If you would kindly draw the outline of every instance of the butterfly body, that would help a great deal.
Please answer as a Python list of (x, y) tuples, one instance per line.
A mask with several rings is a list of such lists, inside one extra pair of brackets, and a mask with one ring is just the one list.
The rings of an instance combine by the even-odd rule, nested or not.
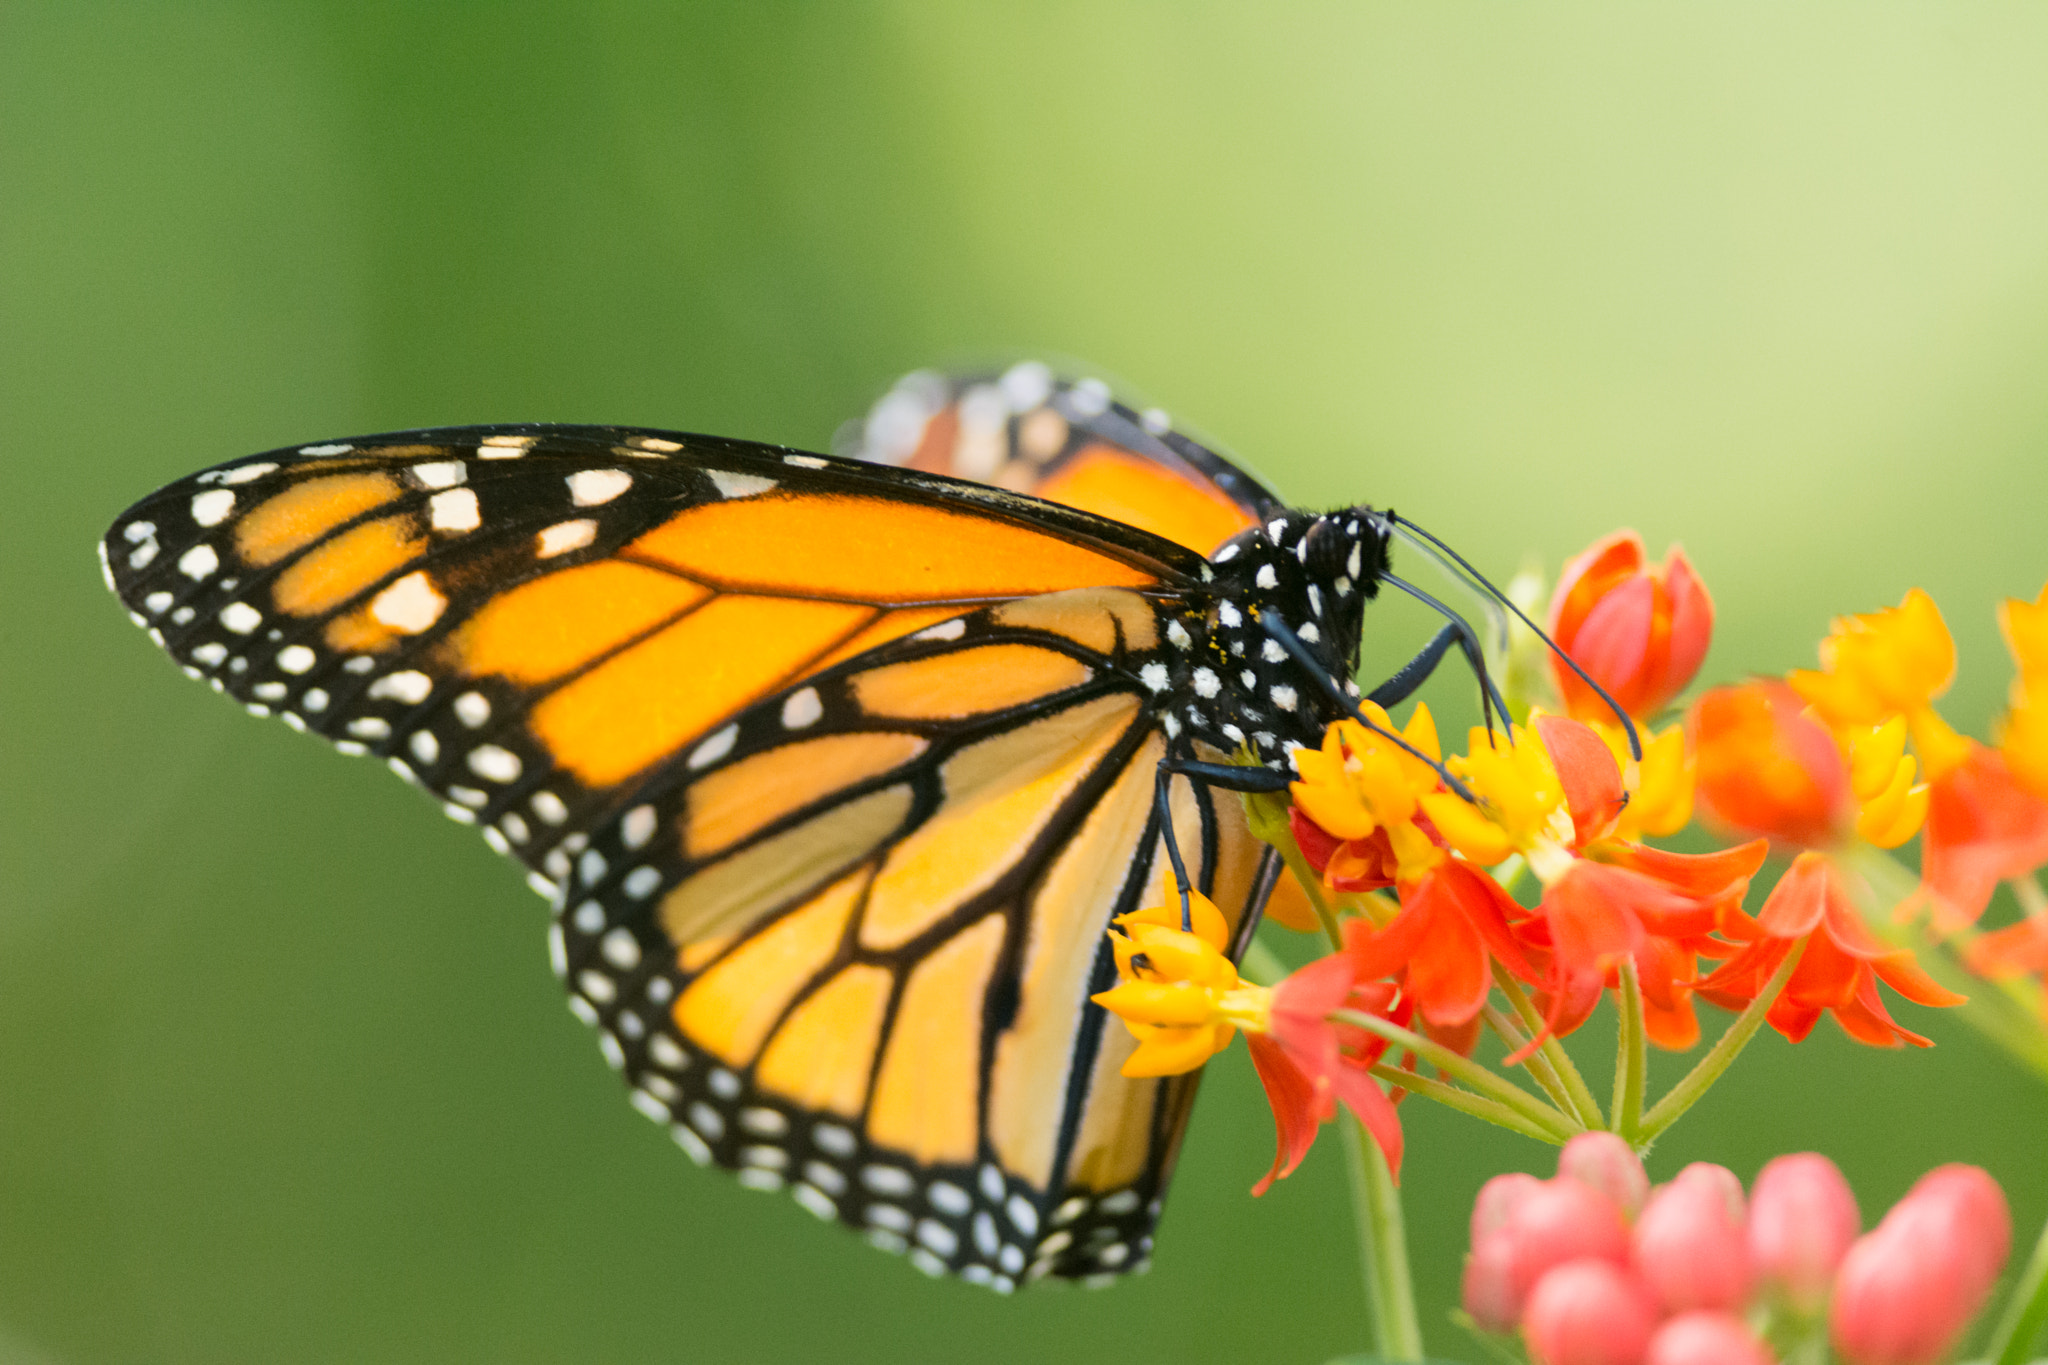
[[(1246, 830), (1237, 797), (1175, 767), (1248, 761), (1280, 775), (1289, 746), (1315, 743), (1339, 705), (1260, 623), (1283, 620), (1330, 678), (1351, 676), (1364, 607), (1386, 562), (1386, 524), (1370, 511), (1292, 513), (1220, 458), (1090, 389), (1020, 366), (998, 378), (899, 389), (868, 424), (891, 438), (847, 460), (716, 438), (625, 428), (522, 426), (449, 428), (291, 447), (173, 482), (120, 517), (100, 546), (108, 580), (138, 623), (194, 677), (347, 753), (378, 757), (517, 862), (552, 904), (551, 963), (639, 1107), (691, 1156), (854, 1228), (922, 1268), (1008, 1289), (1042, 1275), (1107, 1278), (1142, 1266), (1198, 1077), (1128, 1080), (1117, 1070), (1131, 1043), (1087, 998), (1114, 978), (1103, 929), (1156, 897), (1173, 855), (1247, 942), (1277, 865)], [(948, 477), (968, 463), (1003, 486)]]

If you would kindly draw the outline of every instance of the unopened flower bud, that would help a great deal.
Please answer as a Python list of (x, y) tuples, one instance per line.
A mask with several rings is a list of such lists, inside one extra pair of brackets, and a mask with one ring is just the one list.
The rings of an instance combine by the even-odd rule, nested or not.
[(1639, 1275), (1666, 1311), (1677, 1313), (1697, 1309), (1739, 1310), (1748, 1297), (1752, 1276), (1744, 1227), (1730, 1212), (1722, 1182), (1711, 1173), (1723, 1168), (1696, 1166), (1652, 1195), (1633, 1229), (1634, 1262)]
[(1825, 1304), (1835, 1272), (1861, 1229), (1860, 1214), (1852, 1191), (1834, 1163), (1818, 1153), (1801, 1153), (1776, 1158), (1765, 1166), (1752, 1187), (1748, 1228), (1751, 1260), (1762, 1281), (1799, 1314), (1814, 1314)]
[(1506, 1226), (1514, 1210), (1527, 1195), (1542, 1188), (1544, 1182), (1532, 1175), (1520, 1172), (1512, 1172), (1492, 1177), (1482, 1186), (1476, 1198), (1471, 1218), (1470, 1237), (1475, 1250), (1486, 1235)]
[(1737, 1224), (1745, 1223), (1747, 1213), (1745, 1196), (1740, 1178), (1729, 1168), (1714, 1163), (1694, 1162), (1682, 1169), (1672, 1184), (1700, 1184), (1720, 1199), (1731, 1221)]
[(1583, 1259), (1557, 1266), (1544, 1275), (1531, 1295), (1524, 1322), (1525, 1337), (1538, 1365), (1642, 1365), (1656, 1321), (1655, 1310), (1648, 1294), (1623, 1268), (1605, 1260)]
[(1503, 1230), (1498, 1229), (1476, 1240), (1465, 1262), (1461, 1288), (1462, 1307), (1482, 1331), (1505, 1334), (1514, 1331), (1521, 1319), (1523, 1300), (1514, 1283), (1514, 1238)]
[(1645, 1365), (1774, 1365), (1773, 1357), (1739, 1317), (1724, 1312), (1692, 1311), (1669, 1319), (1656, 1329), (1647, 1349)]
[(1641, 1162), (1632, 1147), (1617, 1134), (1606, 1131), (1592, 1131), (1577, 1135), (1565, 1144), (1558, 1161), (1558, 1176), (1579, 1182), (1607, 1196), (1627, 1218), (1633, 1218), (1641, 1210), (1648, 1194), (1649, 1182)]
[(1542, 1183), (1538, 1189), (1526, 1193), (1514, 1207), (1504, 1231), (1512, 1240), (1512, 1277), (1516, 1293), (1524, 1300), (1547, 1271), (1566, 1262), (1581, 1259), (1599, 1259), (1621, 1266), (1628, 1260), (1629, 1233), (1618, 1209), (1603, 1195), (1575, 1181), (1559, 1179)]
[(1837, 1277), (1830, 1317), (1831, 1335), (1838, 1353), (1854, 1365), (1930, 1365), (1944, 1358), (1983, 1303), (1999, 1273), (2010, 1246), (2010, 1217), (2002, 1192), (1981, 1169), (1949, 1165), (1927, 1175), (1877, 1226), (1850, 1248)]

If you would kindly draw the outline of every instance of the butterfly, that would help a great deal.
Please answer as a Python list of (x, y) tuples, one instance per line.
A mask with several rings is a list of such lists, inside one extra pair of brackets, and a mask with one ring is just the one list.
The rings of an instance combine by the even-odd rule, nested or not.
[[(1289, 509), (1242, 469), (1101, 385), (1027, 362), (997, 373), (908, 376), (851, 428), (838, 458), (730, 439), (615, 427), (522, 425), (434, 429), (303, 445), (227, 463), (166, 486), (118, 517), (100, 547), (108, 581), (136, 621), (192, 678), (349, 754), (375, 756), (512, 859), (552, 904), (551, 965), (632, 1098), (691, 1157), (860, 1231), (876, 1246), (1005, 1293), (1043, 1275), (1097, 1280), (1144, 1268), (1198, 1077), (1124, 1078), (1132, 1039), (1087, 998), (1115, 980), (1107, 926), (1174, 887), (1199, 889), (1223, 910), (1240, 954), (1280, 868), (1249, 832), (1236, 791), (1284, 788), (1290, 751), (1354, 709), (1364, 604), (1393, 582), (1388, 545), (1401, 534), (1442, 560), (1449, 551), (1369, 506), (1318, 514)], [(1479, 660), (1475, 632), (1445, 608), (1451, 624), (1373, 697), (1392, 704), (1455, 646)]]

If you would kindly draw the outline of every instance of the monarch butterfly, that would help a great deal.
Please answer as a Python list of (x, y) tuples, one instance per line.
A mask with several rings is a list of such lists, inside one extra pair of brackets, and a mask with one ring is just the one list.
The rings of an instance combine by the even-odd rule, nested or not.
[[(1410, 524), (1365, 506), (1322, 515), (1287, 509), (1249, 474), (1103, 387), (1028, 362), (994, 375), (908, 377), (855, 428), (845, 457), (647, 429), (523, 425), (438, 429), (304, 445), (228, 463), (166, 486), (119, 517), (100, 546), (110, 588), (191, 677), (348, 753), (376, 755), (521, 864), (552, 905), (551, 963), (637, 1106), (692, 1156), (862, 1231), (874, 1245), (1004, 1292), (1037, 1277), (1109, 1278), (1144, 1267), (1197, 1076), (1134, 1080), (1118, 1074), (1132, 1040), (1087, 999), (1114, 979), (1105, 927), (1170, 877), (1223, 908), (1241, 953), (1279, 870), (1230, 791), (1284, 786), (1288, 753), (1351, 708), (1364, 604), (1389, 582), (1389, 542)], [(1374, 697), (1404, 696), (1453, 644), (1479, 659), (1473, 631), (1457, 619)]]

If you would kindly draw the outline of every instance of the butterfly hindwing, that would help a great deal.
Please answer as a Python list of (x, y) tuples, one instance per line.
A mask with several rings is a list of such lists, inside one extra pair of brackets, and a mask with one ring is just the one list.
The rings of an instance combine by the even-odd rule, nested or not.
[[(634, 1087), (636, 1107), (664, 1122), (694, 1159), (733, 1168), (754, 1188), (787, 1188), (813, 1213), (842, 1220), (934, 1273), (950, 1270), (1006, 1290), (1027, 1277), (1113, 1275), (1144, 1262), (1193, 1079), (1129, 1080), (1117, 1072), (1132, 1040), (1086, 998), (1114, 981), (1103, 928), (1156, 893), (1164, 863), (1152, 798), (1163, 742), (1144, 710), (1143, 663), (1162, 645), (1154, 605), (1134, 592), (1086, 590), (986, 609), (833, 668), (806, 682), (820, 715), (794, 738), (779, 721), (788, 696), (768, 699), (740, 718), (732, 745), (710, 764), (679, 763), (645, 783), (631, 809), (595, 832), (559, 911), (554, 954), (582, 1017), (601, 1028), (606, 1052)], [(1177, 837), (1199, 880), (1241, 924), (1264, 866), (1235, 802), (1181, 782), (1172, 793)]]

